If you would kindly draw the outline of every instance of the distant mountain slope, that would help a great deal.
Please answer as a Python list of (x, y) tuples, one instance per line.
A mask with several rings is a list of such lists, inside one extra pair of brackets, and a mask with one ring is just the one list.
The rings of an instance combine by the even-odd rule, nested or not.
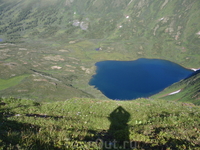
[(195, 104), (196, 104), (200, 105), (200, 70), (198, 71), (197, 71), (191, 76), (186, 79), (183, 80), (179, 82), (174, 84), (166, 89), (160, 93), (154, 96), (151, 97), (153, 98), (159, 98), (168, 100), (179, 101), (185, 102), (189, 101)]
[[(0, 0), (0, 62), (13, 69), (6, 71), (4, 65), (0, 65), (0, 69), (5, 71), (0, 74), (0, 78), (4, 79), (25, 74), (32, 74), (31, 69), (46, 72), (57, 79), (71, 84), (75, 91), (72, 95), (76, 96), (76, 91), (83, 96), (83, 91), (98, 98), (103, 97), (99, 91), (95, 91), (93, 87), (89, 87), (88, 82), (94, 72), (94, 63), (103, 60), (134, 60), (138, 58), (154, 58), (170, 60), (187, 68), (200, 68), (200, 62), (200, 4), (199, 0), (166, 0), (164, 1), (156, 0), (78, 0)], [(45, 89), (43, 95), (51, 92)], [(16, 85), (13, 90), (21, 90)], [(8, 43), (13, 43), (17, 45), (8, 46)], [(31, 80), (25, 83), (36, 83)], [(33, 92), (36, 97), (39, 92)], [(22, 83), (28, 88), (29, 84)], [(11, 64), (20, 64), (15, 67)], [(8, 88), (6, 93), (10, 94)], [(99, 51), (94, 50), (99, 48)]]
[(131, 57), (154, 57), (172, 60), (185, 65), (186, 64), (191, 67), (199, 67), (200, 60), (199, 54), (200, 42), (200, 15), (200, 4), (198, 0), (167, 0), (163, 1), (155, 0), (108, 0), (59, 0), (23, 0), (25, 1), (17, 0), (1, 0), (0, 8), (1, 12), (0, 19), (0, 34), (5, 37), (8, 41), (12, 40), (16, 41), (34, 37), (41, 38), (48, 38), (60, 41), (74, 39), (96, 39), (100, 46), (104, 46), (104, 50), (108, 51), (110, 47), (114, 47), (115, 51), (122, 53), (127, 53), (131, 54)]

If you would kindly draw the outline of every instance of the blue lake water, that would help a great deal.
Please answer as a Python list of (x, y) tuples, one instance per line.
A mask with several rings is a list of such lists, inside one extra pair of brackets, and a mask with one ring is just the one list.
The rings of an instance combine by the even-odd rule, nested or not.
[(95, 64), (97, 68), (96, 73), (92, 78), (88, 84), (93, 86), (99, 90), (107, 97), (111, 99), (118, 100), (129, 100), (138, 98), (143, 97), (148, 97), (153, 95), (161, 91), (172, 84), (181, 80), (191, 75), (194, 71), (185, 68), (179, 65), (166, 60), (141, 58), (134, 61), (102, 61)]

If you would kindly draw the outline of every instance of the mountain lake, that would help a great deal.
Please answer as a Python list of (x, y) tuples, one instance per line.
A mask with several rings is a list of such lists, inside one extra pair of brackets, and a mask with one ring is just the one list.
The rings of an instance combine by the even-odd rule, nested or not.
[(172, 84), (186, 78), (191, 75), (194, 71), (183, 67), (175, 63), (166, 60), (156, 59), (151, 59), (142, 58), (132, 61), (117, 61), (111, 60), (98, 62), (95, 64), (96, 68), (96, 74), (92, 76), (89, 82), (89, 85), (93, 86), (100, 91), (107, 97), (114, 100), (130, 100), (143, 97), (147, 98), (161, 91)]

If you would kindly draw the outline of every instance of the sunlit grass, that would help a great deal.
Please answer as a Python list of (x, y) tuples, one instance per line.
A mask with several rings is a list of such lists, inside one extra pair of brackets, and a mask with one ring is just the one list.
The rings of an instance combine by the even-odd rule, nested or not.
[(20, 83), (23, 79), (29, 76), (30, 75), (23, 75), (21, 76), (13, 77), (9, 79), (5, 80), (6, 79), (0, 79), (0, 90), (3, 90), (13, 86), (15, 86)]
[[(113, 112), (120, 107), (131, 116), (127, 119), (129, 140), (133, 142), (136, 141), (140, 143), (140, 147), (145, 146), (155, 148), (156, 146), (161, 148), (166, 146), (171, 149), (176, 148), (181, 150), (185, 148), (188, 149), (198, 149), (200, 146), (198, 142), (200, 137), (199, 132), (199, 128), (200, 108), (190, 103), (187, 103), (169, 102), (161, 100), (147, 99), (139, 99), (132, 101), (122, 101), (104, 100), (81, 98), (75, 98), (62, 102), (44, 103), (38, 103), (33, 101), (16, 99), (12, 98), (6, 99), (5, 98), (0, 101), (1, 104), (0, 109), (1, 114), (0, 118), (3, 123), (0, 127), (0, 132), (2, 132), (3, 136), (0, 135), (1, 143), (0, 148), (17, 147), (25, 149), (37, 149), (43, 147), (43, 149), (67, 149), (67, 146), (70, 150), (74, 146), (80, 149), (84, 146), (94, 149), (95, 145), (100, 149), (96, 142), (97, 139), (101, 139), (105, 141), (112, 141), (112, 135), (117, 139), (124, 134), (125, 128), (119, 130), (114, 128), (114, 136), (109, 131), (113, 123), (110, 119), (112, 112), (119, 119), (125, 117), (123, 113), (119, 114)], [(94, 145), (87, 144), (88, 141), (92, 141)]]

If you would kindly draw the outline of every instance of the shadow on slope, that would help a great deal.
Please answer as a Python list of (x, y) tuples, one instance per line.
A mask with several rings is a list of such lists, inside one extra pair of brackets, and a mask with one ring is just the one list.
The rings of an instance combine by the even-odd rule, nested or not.
[[(176, 126), (170, 125), (165, 124), (165, 120), (170, 120), (174, 117), (178, 117), (182, 118), (180, 114), (172, 114), (168, 112), (163, 111), (158, 114), (149, 114), (148, 120), (152, 123), (141, 123), (131, 126), (127, 123), (130, 121), (131, 114), (124, 109), (123, 107), (119, 106), (112, 112), (110, 114), (108, 118), (110, 122), (110, 126), (108, 130), (103, 130), (99, 131), (95, 130), (88, 130), (89, 133), (96, 136), (92, 137), (86, 136), (84, 140), (89, 141), (93, 140), (101, 149), (106, 150), (111, 149), (109, 150), (120, 149), (129, 150), (137, 148), (137, 149), (154, 150), (169, 149), (167, 148), (174, 149), (183, 149), (196, 148), (200, 146), (200, 144), (196, 138), (197, 137), (191, 137), (191, 139), (187, 139), (178, 133), (182, 131), (178, 131)], [(191, 132), (189, 128), (186, 132)], [(193, 133), (188, 133), (191, 134)]]
[[(11, 119), (13, 118), (12, 117), (20, 115), (18, 114), (17, 114), (12, 110), (18, 107), (22, 107), (26, 109), (31, 105), (22, 105), (12, 108), (3, 108), (8, 104), (4, 103), (0, 98), (0, 149), (12, 149), (16, 150), (21, 149), (43, 150), (47, 149), (51, 150), (55, 150), (56, 149), (53, 144), (52, 146), (51, 144), (41, 140), (39, 137), (31, 140), (31, 137), (36, 135), (39, 131), (40, 133), (40, 126), (28, 123), (19, 122)], [(38, 103), (34, 103), (34, 104), (36, 107)], [(30, 142), (28, 142), (28, 140), (32, 141)]]

